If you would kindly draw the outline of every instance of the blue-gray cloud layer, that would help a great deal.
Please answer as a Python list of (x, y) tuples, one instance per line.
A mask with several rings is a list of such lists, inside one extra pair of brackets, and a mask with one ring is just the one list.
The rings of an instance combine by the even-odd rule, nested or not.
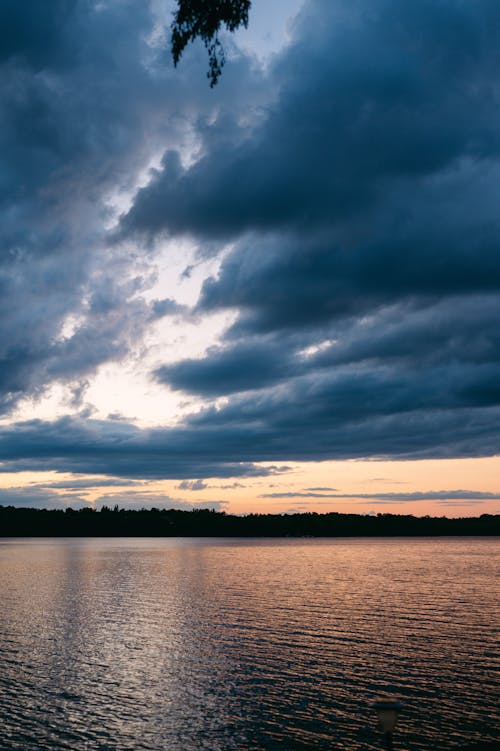
[[(0, 39), (4, 122), (0, 143), (4, 161), (0, 194), (5, 220), (1, 228), (0, 395), (4, 409), (55, 380), (85, 380), (103, 361), (123, 357), (153, 320), (186, 310), (169, 298), (146, 304), (139, 294), (146, 283), (142, 266), (163, 236), (193, 236), (204, 254), (225, 251), (218, 275), (205, 280), (194, 311), (198, 317), (229, 309), (237, 315), (221, 342), (203, 357), (161, 364), (151, 376), (172, 388), (201, 395), (208, 405), (175, 428), (141, 431), (129, 425), (70, 418), (49, 424), (34, 422), (0, 429), (0, 460), (5, 468), (46, 468), (134, 477), (176, 477), (184, 479), (257, 473), (254, 463), (370, 456), (404, 458), (496, 455), (500, 448), (500, 214), (497, 207), (500, 176), (500, 98), (500, 6), (496, 0), (410, 0), (310, 0), (295, 23), (291, 45), (277, 56), (266, 73), (254, 71), (243, 57), (227, 66), (216, 95), (208, 89), (194, 48), (182, 69), (173, 73), (158, 48), (147, 43), (154, 19), (147, 3), (55, 3), (27, 29), (12, 3), (3, 5), (10, 26)], [(112, 191), (132, 190), (147, 160), (159, 152), (164, 157), (110, 235), (107, 200)], [(183, 161), (181, 144), (188, 129), (199, 146), (189, 162)], [(70, 314), (76, 322), (68, 334), (61, 326)]]
[[(294, 44), (280, 57), (270, 74), (278, 96), (265, 118), (251, 133), (226, 116), (200, 132), (206, 146), (203, 156), (185, 171), (176, 152), (166, 152), (162, 168), (149, 185), (139, 192), (131, 210), (123, 219), (124, 229), (153, 234), (159, 231), (196, 234), (203, 238), (239, 237), (243, 231), (300, 231), (306, 235), (336, 228), (347, 247), (359, 244), (359, 240), (377, 241), (373, 230), (379, 227), (384, 244), (388, 239), (385, 223), (393, 221), (395, 230), (414, 219), (418, 231), (420, 208), (439, 221), (441, 211), (430, 212), (436, 200), (467, 188), (468, 181), (460, 166), (472, 175), (474, 163), (499, 156), (500, 138), (494, 119), (497, 112), (498, 36), (499, 9), (494, 0), (481, 0), (472, 6), (452, 0), (439, 3), (416, 0), (404, 4), (389, 0), (326, 3), (318, 0), (309, 3), (296, 29)], [(372, 226), (354, 236), (351, 224), (370, 217)], [(433, 178), (451, 178), (444, 193)], [(409, 197), (418, 198), (418, 207), (407, 202)]]
[(398, 503), (426, 501), (481, 503), (490, 500), (500, 500), (500, 493), (496, 493), (484, 491), (464, 490), (457, 490), (419, 491), (399, 493), (395, 492), (377, 493), (319, 493), (306, 491), (295, 491), (279, 492), (262, 494), (261, 497), (278, 499), (283, 498), (329, 499), (355, 499), (374, 500), (387, 503)]
[[(287, 412), (275, 405), (272, 394), (260, 401), (254, 397), (238, 401), (224, 409), (211, 408), (191, 417), (183, 426), (142, 430), (128, 423), (75, 418), (65, 418), (49, 423), (38, 420), (0, 427), (0, 471), (43, 470), (50, 468), (63, 472), (98, 474), (127, 478), (166, 478), (249, 477), (270, 476), (286, 472), (289, 468), (288, 464), (258, 465), (274, 456), (277, 461), (308, 461), (373, 456), (380, 458), (391, 456), (398, 459), (479, 456), (496, 451), (492, 436), (491, 409), (450, 410), (430, 416), (425, 412), (393, 414), (391, 403), (386, 407), (388, 414), (372, 410), (367, 417), (362, 409), (353, 417), (348, 409), (337, 410), (334, 403), (325, 412), (321, 394), (308, 393), (295, 398), (297, 403), (307, 402), (308, 408), (294, 407)], [(500, 421), (500, 409), (496, 409), (496, 419)]]
[(200, 160), (183, 170), (174, 154), (166, 154), (163, 168), (137, 195), (131, 210), (122, 219), (123, 232), (136, 236), (190, 234), (209, 242), (231, 239), (235, 243), (216, 276), (205, 281), (197, 306), (198, 313), (227, 309), (239, 313), (221, 345), (208, 350), (204, 358), (175, 362), (158, 368), (154, 377), (171, 387), (207, 397), (230, 396), (229, 403), (200, 417), (204, 425), (230, 426), (248, 424), (277, 447), (292, 433), (306, 459), (322, 444), (321, 456), (398, 455), (454, 456), (498, 453), (500, 446), (498, 411), (500, 399), (500, 224), (497, 200), (500, 172), (498, 75), (500, 71), (500, 5), (486, 0), (477, 3), (380, 0), (348, 3), (309, 2), (296, 24), (293, 44), (278, 58), (270, 74), (278, 95), (264, 118), (250, 134), (225, 119), (212, 125)]
[[(164, 39), (151, 36), (159, 21), (149, 3), (70, 0), (30, 3), (7, 0), (0, 7), (0, 119), (0, 207), (3, 215), (0, 230), (0, 412), (8, 412), (21, 397), (36, 395), (55, 381), (83, 384), (103, 362), (121, 359), (140, 341), (149, 322), (179, 309), (165, 300), (147, 304), (140, 294), (150, 281), (149, 256), (141, 249), (121, 248), (109, 242), (109, 226), (113, 219), (111, 203), (134, 190), (139, 174), (166, 143), (178, 145), (185, 140), (191, 117), (208, 116), (217, 106), (203, 79), (203, 64), (193, 51), (182, 70), (173, 72)], [(230, 75), (224, 85), (236, 104), (239, 98)]]

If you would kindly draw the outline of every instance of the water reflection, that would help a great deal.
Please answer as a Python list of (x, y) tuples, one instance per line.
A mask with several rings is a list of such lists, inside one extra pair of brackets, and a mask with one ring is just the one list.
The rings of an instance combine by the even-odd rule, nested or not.
[(4, 671), (0, 678), (0, 708), (8, 749), (115, 749), (244, 750), (380, 749), (380, 739), (369, 703), (378, 694), (394, 693), (405, 701), (406, 709), (398, 730), (407, 749), (448, 749), (475, 740), (495, 740), (499, 724), (496, 704), (498, 655), (495, 627), (499, 613), (497, 571), (499, 551), (495, 540), (339, 540), (274, 541), (93, 539), (0, 542), (0, 563), (4, 608), (0, 616)]

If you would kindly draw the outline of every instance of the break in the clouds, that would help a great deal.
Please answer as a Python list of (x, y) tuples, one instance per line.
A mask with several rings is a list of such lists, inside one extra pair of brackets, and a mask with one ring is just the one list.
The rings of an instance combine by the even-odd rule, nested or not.
[[(3, 3), (0, 36), (3, 128), (0, 137), (3, 166), (0, 196), (4, 219), (1, 230), (0, 402), (5, 418), (0, 430), (1, 470), (46, 469), (136, 478), (173, 477), (191, 485), (207, 477), (249, 477), (282, 471), (287, 462), (351, 458), (437, 458), (490, 456), (500, 452), (500, 215), (497, 204), (500, 178), (499, 81), (500, 65), (500, 6), (497, 1), (308, 0), (291, 26), (291, 39), (262, 70), (251, 57), (233, 49), (218, 88), (207, 87), (201, 47), (194, 45), (174, 72), (167, 53), (168, 3), (74, 2), (29, 9), (31, 23), (24, 23), (19, 4)], [(85, 402), (85, 390), (104, 363), (126, 362), (149, 348), (154, 351), (149, 376), (154, 386), (194, 397), (196, 406), (176, 423), (141, 429), (133, 424), (72, 413), (55, 421), (8, 422), (17, 401), (62, 382), (74, 388), (76, 406)], [(187, 242), (200, 259), (214, 259), (192, 307), (176, 297), (176, 277), (159, 294), (147, 295), (158, 279), (156, 264)], [(217, 342), (189, 357), (151, 340), (183, 316), (206, 326), (220, 313), (230, 322)]]
[[(144, 248), (111, 246), (108, 230), (149, 164), (168, 143), (181, 149), (190, 139), (190, 120), (209, 116), (217, 106), (204, 83), (201, 54), (189, 56), (182, 70), (174, 73), (167, 51), (170, 3), (60, 1), (41, 4), (6, 1), (0, 9), (1, 160), (0, 203), (2, 212), (0, 274), (0, 409), (7, 413), (22, 397), (37, 395), (56, 381), (77, 385), (93, 376), (103, 363), (123, 360), (142, 341), (151, 320), (182, 309), (175, 303), (164, 299), (148, 304), (142, 294), (154, 282), (155, 270)], [(238, 111), (237, 97), (229, 75), (226, 83)]]

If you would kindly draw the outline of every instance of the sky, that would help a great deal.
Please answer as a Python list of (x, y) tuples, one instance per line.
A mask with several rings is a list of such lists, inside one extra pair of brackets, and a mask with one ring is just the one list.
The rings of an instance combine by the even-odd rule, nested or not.
[(55, 0), (43, 4), (4, 0), (0, 7), (1, 144), (0, 365), (0, 505), (52, 508), (112, 505), (134, 508), (212, 508), (233, 513), (315, 511), (461, 516), (500, 512), (500, 5), (497, 0), (253, 0), (248, 28), (223, 37), (227, 61), (217, 87), (208, 86), (206, 52), (200, 42), (190, 46), (175, 69), (169, 51), (172, 0)]

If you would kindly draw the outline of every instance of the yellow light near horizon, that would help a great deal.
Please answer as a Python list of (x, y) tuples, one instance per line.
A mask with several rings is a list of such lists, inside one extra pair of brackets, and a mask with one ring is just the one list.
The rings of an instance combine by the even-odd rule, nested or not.
[[(65, 482), (64, 489), (53, 488), (56, 494), (70, 491), (72, 482), (88, 502), (99, 507), (100, 497), (106, 495), (106, 505), (120, 504), (120, 498), (135, 491), (143, 497), (152, 494), (152, 506), (162, 494), (175, 505), (175, 501), (192, 504), (225, 502), (223, 508), (229, 513), (283, 513), (293, 511), (303, 512), (384, 513), (442, 516), (477, 516), (483, 513), (500, 513), (500, 499), (478, 499), (481, 503), (471, 503), (469, 499), (446, 502), (446, 496), (442, 499), (395, 500), (380, 503), (373, 496), (386, 493), (403, 493), (456, 490), (495, 494), (499, 492), (500, 457), (487, 458), (405, 461), (360, 461), (356, 460), (302, 463), (290, 463), (288, 471), (267, 476), (243, 478), (207, 478), (202, 489), (182, 488), (180, 479), (156, 480), (131, 480), (116, 478), (120, 484), (107, 487), (105, 477), (53, 472), (28, 472), (0, 474), (0, 489), (35, 487), (42, 484)], [(81, 490), (77, 484), (83, 479), (94, 482)], [(266, 463), (261, 465), (263, 469), (276, 466)]]

